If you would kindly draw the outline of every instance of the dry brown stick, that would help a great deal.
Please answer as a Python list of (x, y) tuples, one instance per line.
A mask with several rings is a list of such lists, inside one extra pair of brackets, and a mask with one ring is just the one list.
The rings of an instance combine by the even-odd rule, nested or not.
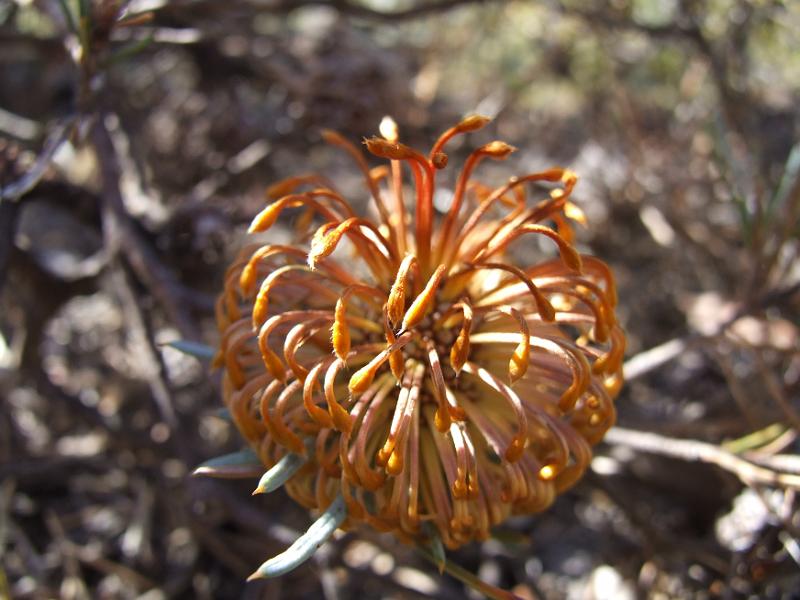
[(92, 126), (92, 138), (100, 167), (104, 201), (102, 205), (104, 240), (109, 257), (116, 258), (110, 262), (115, 268), (114, 277), (115, 285), (130, 331), (142, 340), (145, 351), (143, 358), (148, 372), (147, 380), (161, 419), (167, 424), (172, 436), (177, 436), (175, 447), (185, 462), (194, 463), (191, 444), (185, 443), (185, 432), (180, 428), (162, 356), (156, 345), (146, 316), (124, 265), (129, 264), (136, 277), (144, 283), (164, 309), (172, 323), (177, 327), (184, 340), (199, 341), (199, 329), (189, 315), (186, 305), (182, 300), (183, 288), (172, 273), (160, 260), (156, 252), (137, 229), (125, 206), (120, 186), (121, 168), (115, 146), (103, 117), (99, 114)]
[(5, 546), (8, 539), (9, 523), (9, 516), (16, 486), (16, 481), (12, 478), (6, 478), (0, 485), (0, 555), (5, 555)]
[(800, 475), (800, 456), (793, 454), (777, 454), (769, 455), (765, 453), (755, 452), (747, 452), (748, 459), (765, 467), (778, 471)]
[(643, 561), (659, 556), (664, 557), (674, 553), (687, 557), (721, 574), (728, 573), (728, 564), (726, 559), (718, 554), (718, 550), (701, 540), (688, 539), (684, 536), (674, 537), (671, 530), (657, 527), (651, 518), (640, 510), (639, 501), (634, 491), (602, 476), (589, 472), (586, 478), (603, 493), (622, 511), (640, 538), (637, 542), (644, 552)]
[(238, 575), (241, 579), (245, 579), (252, 571), (252, 565), (240, 556), (220, 533), (208, 527), (199, 517), (194, 516), (190, 520), (190, 527), (193, 534), (200, 544), (213, 555), (216, 560), (223, 564), (234, 573)]
[(270, 518), (269, 514), (258, 509), (249, 496), (240, 496), (229, 486), (222, 482), (206, 478), (202, 480), (194, 479), (189, 480), (190, 490), (195, 497), (202, 497), (210, 495), (224, 503), (227, 512), (231, 519), (249, 530), (255, 530), (271, 539), (283, 544), (292, 544), (301, 533)]
[(624, 380), (629, 381), (638, 378), (651, 371), (671, 361), (684, 353), (690, 344), (691, 338), (686, 337), (682, 338), (674, 338), (664, 343), (640, 352), (626, 361), (623, 367)]
[(734, 402), (752, 430), (757, 429), (764, 424), (757, 413), (748, 393), (743, 387), (740, 382), (740, 378), (736, 376), (733, 360), (729, 354), (724, 351), (724, 347), (728, 344), (721, 344), (721, 348), (717, 346), (708, 349), (722, 373)]
[(136, 228), (125, 207), (120, 187), (121, 170), (114, 145), (102, 116), (98, 116), (92, 126), (91, 133), (99, 164), (104, 198), (103, 225), (108, 251), (113, 255), (123, 251), (126, 260), (132, 267), (137, 277), (145, 284), (162, 306), (184, 339), (199, 341), (199, 330), (180, 299), (181, 295), (181, 286), (172, 272), (160, 261), (156, 252)]
[(63, 526), (58, 516), (55, 512), (48, 510), (45, 514), (45, 523), (49, 532), (51, 537), (58, 547), (62, 558), (62, 565), (65, 579), (70, 578), (74, 584), (74, 588), (70, 597), (75, 599), (82, 598), (89, 599), (89, 588), (83, 577), (79, 562), (75, 554), (73, 547), (67, 537)]
[(40, 554), (36, 547), (29, 537), (28, 533), (19, 525), (9, 518), (8, 528), (10, 537), (13, 541), (16, 553), (20, 556), (25, 572), (31, 575), (38, 584), (40, 590), (46, 589), (45, 584), (46, 574), (50, 567), (49, 563), (42, 554)]
[(45, 174), (56, 152), (68, 138), (76, 121), (75, 117), (70, 117), (63, 122), (57, 125), (48, 137), (42, 150), (29, 170), (17, 180), (7, 185), (0, 187), (0, 202), (15, 201), (35, 187)]
[[(654, 38), (685, 40), (693, 46), (709, 67), (709, 73), (718, 96), (723, 133), (730, 135), (735, 140), (737, 157), (731, 154), (729, 162), (730, 176), (743, 195), (753, 204), (756, 213), (760, 215), (761, 207), (757, 196), (758, 180), (752, 150), (750, 146), (753, 137), (747, 129), (753, 110), (747, 92), (738, 90), (730, 78), (731, 71), (728, 56), (714, 45), (698, 23), (697, 16), (684, 10), (680, 20), (663, 25), (649, 25), (621, 15), (609, 7), (603, 8), (589, 8), (567, 5), (561, 0), (557, 0), (556, 4), (564, 13), (578, 17), (591, 26), (597, 26), (613, 31), (635, 31)], [(740, 36), (744, 35), (744, 29), (737, 31)]]
[[(359, 532), (358, 536), (359, 540), (368, 542), (379, 549), (383, 553), (390, 554), (400, 563), (426, 573), (437, 572), (433, 561), (426, 557), (412, 546), (406, 546), (375, 531), (364, 530)], [(387, 573), (374, 569), (374, 560), (368, 566), (360, 567), (347, 566), (350, 571), (357, 570), (359, 574), (374, 580), (383, 589), (390, 590), (395, 589), (403, 595), (411, 594), (415, 597), (430, 597), (418, 590), (407, 585), (402, 581), (392, 576), (392, 572)], [(437, 573), (438, 582), (440, 586), (436, 593), (436, 598), (443, 600), (463, 600), (463, 589), (457, 579), (443, 577)], [(542, 595), (534, 590), (534, 600)]]
[(793, 230), (797, 227), (800, 220), (800, 176), (796, 176), (794, 181), (790, 190), (787, 194), (785, 214), (778, 218), (783, 221), (776, 224), (777, 233), (772, 248), (767, 251), (764, 256), (765, 263), (760, 265), (764, 273), (764, 278), (768, 277), (780, 259), (781, 251), (785, 245), (791, 238)]
[[(748, 451), (744, 454), (750, 460), (757, 463), (763, 463), (767, 466), (781, 470), (785, 470), (791, 472), (795, 472), (788, 468), (778, 467), (771, 462), (773, 458), (777, 460), (781, 456), (788, 456), (780, 453), (796, 441), (798, 437), (798, 431), (791, 429), (786, 429), (783, 433), (773, 440), (753, 450)], [(790, 455), (796, 458), (800, 462), (800, 457), (794, 455)], [(800, 474), (800, 468), (796, 472)]]
[(146, 372), (147, 382), (156, 404), (161, 418), (174, 433), (178, 424), (177, 417), (174, 409), (162, 359), (150, 333), (143, 310), (125, 271), (123, 266), (115, 260), (116, 266), (113, 276), (114, 286), (121, 302), (126, 325), (131, 333), (138, 338), (144, 350), (141, 363)]
[(0, 133), (10, 137), (28, 142), (32, 142), (40, 136), (42, 127), (40, 123), (17, 114), (8, 111), (0, 107)]
[(157, 587), (155, 582), (127, 566), (115, 562), (99, 554), (96, 550), (89, 546), (81, 546), (68, 538), (60, 521), (54, 512), (49, 512), (46, 518), (47, 524), (54, 538), (61, 547), (62, 552), (68, 564), (72, 563), (70, 570), (78, 570), (77, 561), (85, 564), (103, 573), (116, 575), (122, 580), (134, 585), (140, 590), (147, 590)]
[(676, 458), (691, 462), (703, 462), (715, 465), (735, 475), (746, 485), (775, 485), (800, 490), (800, 476), (782, 472), (756, 465), (715, 445), (695, 440), (678, 439), (647, 432), (615, 427), (606, 434), (605, 441), (610, 444), (624, 446), (637, 450), (654, 454)]
[(420, 2), (407, 8), (390, 11), (382, 11), (354, 2), (346, 0), (335, 0), (331, 1), (321, 0), (284, 0), (276, 4), (288, 7), (300, 5), (331, 5), (339, 12), (347, 15), (377, 20), (393, 22), (417, 18), (439, 12), (443, 12), (457, 7), (473, 4), (488, 4), (500, 0), (445, 0)]
[[(380, 10), (352, 0), (276, 0), (269, 3), (251, 3), (253, 10), (261, 13), (286, 14), (305, 7), (314, 6), (322, 6), (331, 8), (344, 15), (378, 21), (394, 22), (409, 20), (447, 11), (461, 6), (476, 5), (487, 5), (491, 3), (498, 3), (505, 0), (425, 0), (404, 8), (393, 10)], [(151, 11), (156, 15), (167, 12), (174, 12), (177, 8), (174, 2), (162, 8)], [(213, 6), (216, 2), (192, 2), (191, 6), (194, 11), (202, 10), (202, 5)]]
[(726, 332), (731, 325), (743, 317), (772, 306), (779, 306), (800, 292), (800, 282), (785, 287), (769, 290), (760, 297), (750, 302), (742, 304), (738, 310), (714, 332), (706, 336), (696, 333), (674, 338), (657, 346), (644, 350), (628, 359), (625, 363), (623, 369), (626, 382), (638, 378), (678, 357), (687, 349), (702, 342), (715, 339)]
[[(18, 451), (11, 461), (0, 463), (0, 481), (4, 481), (0, 488), (0, 497), (6, 481), (17, 481), (23, 487), (39, 486), (45, 483), (53, 481), (59, 474), (86, 471), (94, 472), (101, 471), (107, 471), (112, 467), (111, 462), (102, 456), (78, 457), (50, 456), (46, 457), (30, 458)], [(2, 517), (2, 511), (0, 507), (0, 520)]]
[(762, 354), (758, 349), (754, 349), (753, 352), (758, 368), (761, 373), (768, 394), (775, 402), (791, 425), (796, 431), (800, 432), (800, 415), (796, 409), (792, 405), (787, 397), (784, 389), (779, 378), (767, 365)]
[(0, 291), (2, 291), (7, 275), (10, 261), (14, 248), (15, 235), (19, 214), (19, 203), (15, 202), (0, 202)]
[[(667, 39), (685, 40), (693, 44), (710, 66), (711, 75), (720, 96), (725, 114), (728, 119), (736, 115), (743, 108), (737, 105), (740, 96), (727, 79), (728, 69), (725, 57), (715, 49), (698, 24), (691, 17), (680, 23), (674, 22), (663, 25), (652, 25), (638, 22), (631, 18), (627, 18), (610, 8), (589, 8), (567, 5), (561, 0), (557, 0), (556, 5), (566, 14), (575, 16), (590, 24), (614, 31), (632, 31), (656, 38)], [(739, 130), (738, 123), (733, 122), (733, 127), (741, 137), (744, 133)]]
[(141, 477), (135, 476), (130, 478), (129, 484), (135, 495), (135, 500), (133, 509), (129, 514), (125, 531), (121, 537), (120, 546), (124, 556), (135, 557), (144, 564), (152, 563), (154, 554), (152, 541), (156, 509), (155, 504), (156, 490), (153, 489), (152, 483)]

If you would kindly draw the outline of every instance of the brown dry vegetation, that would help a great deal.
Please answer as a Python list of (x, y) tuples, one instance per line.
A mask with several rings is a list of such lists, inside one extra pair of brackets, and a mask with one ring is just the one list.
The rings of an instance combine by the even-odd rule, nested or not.
[[(510, 520), (491, 541), (453, 552), (452, 560), (524, 598), (796, 597), (800, 586), (800, 462), (799, 245), (800, 193), (800, 5), (788, 0), (439, 1), (273, 0), (131, 2), (127, 16), (146, 9), (148, 17), (121, 24), (113, 1), (94, 1), (88, 36), (73, 33), (58, 0), (0, 1), (0, 554), (0, 598), (460, 598), (466, 591), (406, 546), (369, 532), (348, 533), (320, 550), (309, 564), (278, 580), (245, 584), (244, 579), (262, 560), (282, 550), (311, 520), (281, 492), (251, 499), (252, 482), (191, 479), (189, 471), (204, 459), (240, 448), (237, 431), (215, 413), (220, 405), (216, 377), (205, 364), (162, 345), (177, 338), (216, 344), (212, 307), (223, 273), (270, 181), (316, 169), (359, 188), (350, 164), (320, 143), (319, 129), (334, 128), (354, 140), (374, 133), (383, 114), (393, 114), (409, 142), (426, 148), (440, 131), (470, 112), (490, 114), (495, 120), (474, 142), (502, 138), (521, 149), (506, 164), (481, 166), (483, 180), (501, 182), (510, 174), (563, 164), (582, 176), (573, 196), (588, 215), (591, 227), (578, 233), (582, 249), (606, 259), (618, 277), (621, 320), (628, 333), (627, 384), (617, 402), (618, 424), (598, 450), (589, 475), (544, 514)], [(468, 146), (451, 149), (462, 159)], [(76, 14), (79, 2), (63, 1)]]

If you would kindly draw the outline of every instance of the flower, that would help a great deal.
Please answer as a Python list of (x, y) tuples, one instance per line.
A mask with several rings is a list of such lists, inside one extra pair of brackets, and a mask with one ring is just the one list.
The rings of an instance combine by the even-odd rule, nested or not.
[[(400, 142), (392, 119), (381, 122), (381, 136), (365, 140), (366, 151), (389, 162), (371, 169), (360, 149), (332, 131), (322, 133), (325, 140), (349, 153), (361, 171), (377, 218), (365, 217), (322, 176), (310, 174), (285, 179), (267, 190), (270, 201), (249, 226), (254, 242), (244, 248), (228, 270), (216, 311), (222, 341), (215, 363), (223, 369), (223, 394), (233, 420), (268, 470), (257, 491), (269, 490), (284, 482), (290, 496), (307, 508), (324, 510), (340, 497), (347, 512), (343, 527), (364, 523), (413, 543), (438, 535), (449, 549), (489, 536), (490, 528), (513, 514), (539, 512), (581, 477), (591, 458), (591, 448), (615, 421), (614, 399), (622, 383), (621, 364), (626, 339), (615, 317), (616, 296), (613, 276), (604, 262), (574, 249), (572, 222), (584, 223), (583, 212), (569, 199), (578, 178), (571, 170), (556, 168), (511, 179), (494, 189), (476, 181), (472, 174), (483, 160), (503, 160), (516, 149), (497, 140), (474, 149), (457, 175), (449, 211), (436, 216), (433, 203), (437, 173), (449, 166), (445, 147), (453, 137), (482, 129), (489, 119), (471, 115), (443, 133), (426, 155)], [(552, 243), (556, 252), (537, 261), (512, 261), (516, 241), (533, 236)], [(288, 209), (298, 209), (292, 244), (267, 243), (262, 236)], [(537, 203), (528, 202), (530, 184), (547, 185), (551, 190)], [(409, 172), (413, 187), (403, 182)]]

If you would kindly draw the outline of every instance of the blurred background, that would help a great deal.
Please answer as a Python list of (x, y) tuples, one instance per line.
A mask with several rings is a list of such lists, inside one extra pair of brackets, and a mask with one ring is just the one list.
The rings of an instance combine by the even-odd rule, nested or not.
[(252, 483), (189, 478), (195, 464), (241, 447), (236, 430), (216, 413), (222, 402), (209, 364), (163, 346), (175, 338), (216, 344), (213, 304), (225, 268), (271, 181), (317, 170), (345, 181), (358, 178), (347, 160), (321, 143), (319, 129), (332, 127), (354, 141), (373, 134), (384, 114), (394, 115), (405, 141), (425, 147), (467, 113), (493, 116), (486, 130), (452, 144), (451, 162), (458, 164), (471, 148), (498, 137), (520, 148), (506, 163), (480, 166), (483, 180), (500, 183), (512, 174), (568, 165), (582, 177), (573, 196), (589, 217), (589, 227), (579, 231), (581, 249), (606, 259), (618, 278), (621, 319), (628, 333), (627, 383), (618, 400), (618, 425), (598, 448), (590, 473), (544, 514), (511, 519), (492, 540), (449, 554), (455, 562), (523, 598), (799, 598), (800, 585), (800, 455), (800, 260), (800, 3), (790, 0), (331, 0), (153, 0), (0, 0), (0, 598), (465, 598), (479, 597), (395, 540), (365, 531), (341, 535), (306, 565), (279, 580), (244, 584), (245, 576), (309, 525), (311, 517), (281, 492), (251, 499)]

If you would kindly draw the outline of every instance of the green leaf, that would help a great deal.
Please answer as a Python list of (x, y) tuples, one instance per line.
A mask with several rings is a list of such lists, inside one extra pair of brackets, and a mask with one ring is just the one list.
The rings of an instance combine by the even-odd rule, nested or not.
[(444, 546), (438, 531), (430, 522), (423, 523), (423, 529), (429, 541), (425, 545), (438, 569), (440, 574), (444, 572), (446, 565), (446, 556)]
[(59, 0), (59, 4), (61, 9), (63, 13), (69, 29), (73, 34), (77, 34), (78, 30), (74, 15), (70, 7), (67, 3), (67, 0)]
[(527, 547), (531, 545), (531, 540), (529, 536), (509, 528), (496, 527), (491, 530), (491, 537), (507, 546), (512, 546)]
[(193, 476), (206, 476), (220, 478), (232, 479), (254, 477), (258, 476), (263, 470), (263, 465), (258, 457), (250, 448), (241, 451), (212, 458), (198, 466), (192, 473)]
[(174, 340), (176, 341), (167, 342), (165, 345), (185, 354), (190, 355), (203, 360), (211, 360), (215, 354), (215, 349), (205, 344), (184, 340)]
[(752, 215), (744, 199), (740, 196), (734, 195), (732, 199), (739, 214), (742, 233), (744, 243), (749, 246), (752, 240), (752, 236), (753, 222)]
[(293, 453), (288, 453), (283, 457), (271, 468), (262, 476), (253, 494), (269, 493), (278, 489), (286, 483), (307, 461), (306, 457)]
[(787, 431), (787, 426), (780, 423), (774, 423), (764, 428), (750, 433), (742, 437), (723, 442), (722, 447), (731, 452), (736, 453), (740, 453), (755, 450), (776, 440)]
[(284, 552), (266, 561), (252, 574), (248, 577), (248, 581), (261, 578), (270, 578), (280, 576), (293, 570), (308, 560), (321, 545), (330, 538), (333, 533), (342, 524), (348, 513), (343, 499), (340, 494), (322, 515)]
[(125, 61), (150, 46), (154, 40), (152, 35), (148, 35), (148, 36), (125, 45), (118, 49), (104, 61), (104, 68)]
[(780, 206), (786, 202), (795, 183), (800, 174), (800, 143), (797, 143), (792, 149), (787, 159), (781, 180), (775, 194), (771, 197), (767, 206), (767, 217), (770, 219), (774, 217), (776, 212)]
[(88, 16), (81, 15), (78, 22), (78, 35), (80, 40), (80, 44), (84, 62), (88, 58), (90, 51), (91, 28), (90, 17)]
[(233, 422), (233, 418), (228, 408), (226, 407), (221, 407), (209, 413), (211, 414), (209, 415), (230, 423)]

